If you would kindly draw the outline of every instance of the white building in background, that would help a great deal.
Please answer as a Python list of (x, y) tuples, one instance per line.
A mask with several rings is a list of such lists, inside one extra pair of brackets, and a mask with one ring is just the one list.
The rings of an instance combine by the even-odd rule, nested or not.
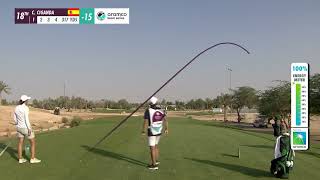
[(221, 108), (212, 108), (212, 112), (215, 113), (222, 113), (223, 111), (223, 109)]

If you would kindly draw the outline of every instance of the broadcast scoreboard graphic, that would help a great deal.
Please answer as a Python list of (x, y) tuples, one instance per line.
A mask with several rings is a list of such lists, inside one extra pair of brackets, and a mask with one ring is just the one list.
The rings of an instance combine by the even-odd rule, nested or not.
[(129, 24), (129, 8), (15, 8), (15, 24)]
[(297, 150), (307, 150), (309, 147), (309, 118), (308, 101), (308, 97), (309, 65), (306, 63), (292, 63), (291, 66), (291, 145), (292, 149)]

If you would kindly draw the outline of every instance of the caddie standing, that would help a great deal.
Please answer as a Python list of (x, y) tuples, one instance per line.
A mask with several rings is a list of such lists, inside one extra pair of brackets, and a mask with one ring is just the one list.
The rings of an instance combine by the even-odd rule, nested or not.
[(164, 131), (167, 135), (168, 133), (168, 123), (166, 119), (165, 111), (157, 104), (158, 99), (156, 97), (152, 97), (150, 100), (150, 104), (149, 108), (145, 111), (144, 117), (144, 121), (142, 134), (145, 135), (147, 129), (148, 140), (148, 144), (150, 148), (151, 162), (151, 164), (147, 167), (152, 170), (157, 170), (160, 163), (159, 160), (159, 149), (158, 145), (163, 129), (163, 124), (165, 127), (164, 126)]

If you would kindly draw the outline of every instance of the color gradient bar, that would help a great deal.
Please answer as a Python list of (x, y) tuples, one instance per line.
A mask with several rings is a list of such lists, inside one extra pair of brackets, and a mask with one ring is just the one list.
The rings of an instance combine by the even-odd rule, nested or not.
[(308, 108), (309, 96), (308, 92), (309, 84), (309, 65), (306, 63), (292, 63), (291, 66), (291, 124), (290, 130), (291, 132), (290, 140), (292, 150), (309, 150), (309, 106)]
[(299, 126), (301, 125), (301, 84), (296, 84), (296, 125)]

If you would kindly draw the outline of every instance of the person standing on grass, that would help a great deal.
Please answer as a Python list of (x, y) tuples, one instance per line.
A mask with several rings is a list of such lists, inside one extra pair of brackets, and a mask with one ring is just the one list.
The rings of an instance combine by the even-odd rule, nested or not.
[(279, 115), (275, 115), (273, 119), (274, 119), (274, 124), (272, 125), (274, 129), (274, 136), (277, 137), (278, 137), (284, 133), (288, 132), (290, 128), (290, 127), (286, 121), (284, 117), (285, 116)]
[(288, 125), (290, 129), (291, 127), (291, 113), (289, 113), (288, 116)]
[(152, 170), (157, 170), (160, 163), (158, 160), (159, 160), (159, 152), (158, 143), (159, 143), (163, 128), (163, 123), (165, 126), (164, 131), (167, 135), (168, 133), (168, 123), (165, 116), (165, 111), (161, 109), (157, 103), (158, 99), (156, 97), (152, 97), (150, 100), (150, 106), (145, 112), (144, 117), (144, 121), (142, 134), (145, 135), (147, 129), (148, 137), (148, 144), (150, 148), (151, 162), (151, 164), (147, 167)]
[(29, 109), (27, 105), (28, 100), (32, 98), (25, 95), (22, 95), (20, 99), (19, 104), (15, 109), (14, 114), (14, 120), (17, 130), (17, 135), (19, 140), (18, 145), (18, 154), (19, 164), (24, 163), (28, 161), (22, 157), (22, 150), (24, 142), (24, 138), (26, 137), (30, 140), (31, 148), (31, 154), (30, 163), (39, 163), (42, 161), (36, 158), (35, 157), (35, 135), (30, 124), (29, 117)]
[(289, 132), (289, 128), (290, 129), (288, 124), (285, 119), (284, 116), (283, 116), (280, 121), (280, 130), (281, 134), (283, 134)]
[(280, 126), (281, 124), (280, 119), (281, 121), (281, 116), (277, 114), (278, 115), (275, 115), (273, 116), (274, 124), (272, 124), (274, 131), (274, 136), (277, 137), (281, 135), (281, 131)]

